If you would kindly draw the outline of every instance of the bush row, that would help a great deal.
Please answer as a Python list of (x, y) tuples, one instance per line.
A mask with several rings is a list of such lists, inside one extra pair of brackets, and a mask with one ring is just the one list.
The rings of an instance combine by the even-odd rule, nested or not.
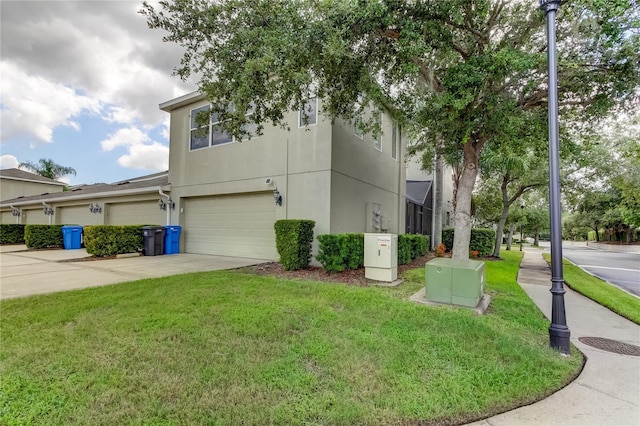
[(34, 248), (38, 249), (43, 248), (51, 248), (62, 247), (64, 246), (62, 230), (62, 225), (37, 225), (34, 224), (30, 225), (26, 225), (24, 229), (24, 241), (28, 248)]
[(418, 257), (427, 254), (429, 250), (430, 241), (430, 237), (426, 235), (416, 234), (400, 234), (398, 237), (398, 264), (406, 264)]
[(309, 265), (311, 258), (311, 250), (313, 239), (313, 229), (315, 225), (315, 221), (311, 220), (305, 220), (288, 219), (275, 221), (274, 227), (276, 236), (276, 247), (280, 257), (280, 262), (283, 266), (285, 270), (295, 270), (305, 268)]
[[(471, 231), (471, 235), (469, 249), (470, 252), (477, 251), (479, 256), (490, 256), (493, 252), (495, 240), (495, 230), (488, 228), (473, 228)], [(442, 230), (442, 241), (447, 251), (451, 251), (453, 247), (454, 233), (454, 228), (448, 228)]]
[(25, 224), (0, 224), (0, 244), (24, 244), (25, 240), (24, 238), (25, 228)]
[(124, 226), (108, 225), (99, 225), (95, 226), (86, 226), (83, 228), (84, 236), (84, 244), (88, 254), (101, 257), (119, 254), (141, 252), (144, 245), (144, 238), (141, 229), (142, 225), (128, 225)]
[[(360, 233), (358, 234), (324, 234), (317, 237), (319, 244), (318, 254), (316, 258), (322, 265), (325, 270), (329, 272), (339, 272), (348, 269), (356, 269), (361, 268), (364, 264), (364, 234)], [(397, 250), (398, 260), (398, 264), (404, 264), (408, 263), (416, 257), (427, 254), (429, 247), (429, 236), (415, 234), (402, 234), (398, 236), (398, 245)]]
[(349, 234), (328, 234), (318, 235), (319, 247), (318, 254), (316, 258), (322, 265), (325, 270), (329, 272), (339, 272), (348, 269), (356, 269), (361, 268), (364, 264), (364, 234), (360, 233), (353, 233)]

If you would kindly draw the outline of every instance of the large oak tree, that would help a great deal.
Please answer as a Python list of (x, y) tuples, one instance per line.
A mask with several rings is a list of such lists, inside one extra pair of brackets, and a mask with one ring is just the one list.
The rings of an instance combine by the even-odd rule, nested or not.
[[(327, 116), (354, 119), (363, 105), (374, 104), (387, 110), (400, 122), (420, 129), (425, 144), (442, 141), (444, 152), (456, 152), (463, 160), (456, 198), (454, 257), (468, 258), (471, 198), (483, 149), (489, 145), (509, 145), (520, 133), (520, 129), (547, 107), (545, 20), (535, 1), (463, 0), (179, 0), (160, 2), (160, 6), (144, 5), (142, 11), (150, 27), (166, 30), (165, 41), (181, 44), (186, 52), (175, 73), (184, 78), (196, 75), (199, 90), (214, 103), (213, 110), (228, 120), (225, 125), (235, 136), (242, 136), (247, 120), (286, 126), (284, 112), (301, 107), (311, 90), (323, 100), (323, 111)], [(561, 115), (585, 121), (602, 115), (617, 103), (634, 100), (639, 83), (638, 5), (636, 0), (566, 0), (558, 14), (559, 96)], [(365, 130), (376, 132), (376, 123), (372, 119)]]

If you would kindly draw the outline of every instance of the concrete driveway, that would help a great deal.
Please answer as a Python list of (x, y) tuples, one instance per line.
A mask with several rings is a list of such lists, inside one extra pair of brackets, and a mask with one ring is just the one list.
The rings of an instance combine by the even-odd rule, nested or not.
[(240, 268), (265, 262), (268, 260), (192, 254), (184, 253), (160, 256), (141, 256), (104, 260), (69, 262), (68, 260), (89, 257), (85, 249), (71, 250), (56, 250), (26, 251), (26, 245), (13, 245), (11, 246), (0, 246), (0, 299), (4, 299), (99, 286), (148, 278), (153, 278), (186, 273)]

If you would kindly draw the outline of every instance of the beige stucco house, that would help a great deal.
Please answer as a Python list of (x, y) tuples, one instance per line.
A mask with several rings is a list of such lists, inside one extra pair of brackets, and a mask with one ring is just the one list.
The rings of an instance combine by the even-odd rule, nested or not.
[(62, 192), (53, 192), (22, 196), (0, 202), (1, 223), (84, 225), (100, 225), (104, 224), (119, 225), (154, 224), (165, 225), (170, 209), (162, 210), (159, 206), (159, 200), (166, 200), (170, 197), (167, 172), (163, 172), (108, 184), (79, 185)]
[(46, 193), (62, 192), (66, 184), (55, 180), (15, 168), (0, 169), (0, 200), (7, 200), (23, 196), (28, 196)]
[(382, 135), (378, 138), (365, 134), (346, 122), (337, 120), (333, 123), (321, 115), (321, 106), (316, 98), (309, 99), (307, 110), (311, 112), (308, 124), (303, 125), (299, 110), (286, 113), (290, 130), (266, 125), (263, 134), (240, 142), (216, 128), (214, 116), (210, 125), (198, 132), (199, 124), (195, 118), (199, 112), (207, 109), (209, 104), (201, 94), (195, 92), (161, 104), (159, 108), (171, 114), (169, 176), (171, 195), (176, 203), (175, 223), (182, 226), (182, 249), (187, 252), (222, 255), (245, 256), (268, 259), (277, 259), (273, 226), (277, 219), (313, 219), (316, 223), (314, 234), (385, 231), (395, 233), (404, 232), (405, 184), (404, 145), (399, 127), (385, 114), (381, 114)]

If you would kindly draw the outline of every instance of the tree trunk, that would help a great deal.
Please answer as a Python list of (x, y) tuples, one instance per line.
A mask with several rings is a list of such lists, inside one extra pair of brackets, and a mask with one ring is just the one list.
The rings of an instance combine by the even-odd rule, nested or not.
[(443, 157), (438, 153), (436, 157), (435, 174), (435, 197), (434, 216), (433, 243), (433, 247), (436, 248), (442, 243), (442, 230), (443, 184)]
[(453, 246), (453, 259), (469, 259), (469, 251), (471, 228), (471, 204), (472, 192), (474, 188), (478, 170), (479, 155), (487, 138), (478, 139), (472, 138), (463, 145), (464, 153), (464, 157), (463, 168), (456, 196), (455, 223), (455, 228)]
[(534, 238), (534, 246), (538, 247), (539, 245), (539, 229), (536, 228)]
[(503, 179), (503, 183), (501, 186), (503, 207), (502, 211), (501, 216), (497, 225), (496, 236), (493, 255), (495, 257), (499, 257), (501, 248), (502, 241), (502, 237), (504, 230), (509, 211), (510, 204), (508, 199), (506, 179)]
[(506, 250), (511, 251), (513, 238), (513, 234), (515, 229), (515, 225), (511, 224), (508, 231), (507, 241), (507, 245)]

